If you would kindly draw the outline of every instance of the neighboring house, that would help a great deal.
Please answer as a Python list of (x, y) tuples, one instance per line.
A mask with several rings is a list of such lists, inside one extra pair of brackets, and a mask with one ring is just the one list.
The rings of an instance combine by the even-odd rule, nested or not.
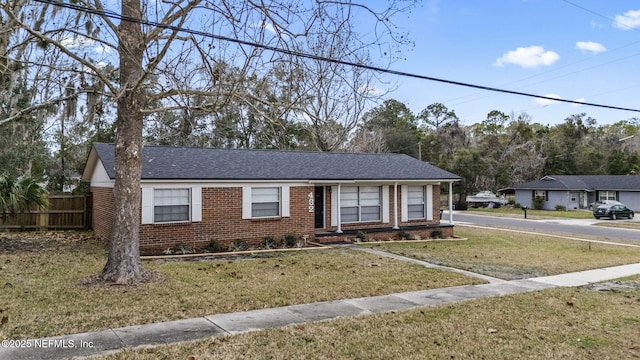
[(555, 209), (559, 204), (567, 209), (592, 209), (594, 204), (608, 200), (616, 200), (626, 204), (630, 209), (640, 210), (640, 176), (634, 175), (549, 175), (538, 180), (515, 186), (516, 194), (516, 202), (523, 206), (532, 207), (534, 197), (538, 196), (544, 199), (543, 205), (545, 209)]
[[(454, 235), (451, 216), (448, 224), (440, 224), (440, 185), (447, 182), (450, 190), (459, 177), (429, 164), (402, 154), (369, 154), (263, 150), (217, 149), (144, 146), (142, 159), (140, 249), (142, 254), (155, 254), (179, 245), (192, 249), (203, 248), (213, 240), (225, 248), (238, 239), (256, 246), (268, 235), (278, 240), (289, 234), (321, 242), (335, 241), (360, 230), (375, 238), (388, 238), (396, 236), (400, 229), (414, 236), (428, 237), (436, 229), (444, 236)], [(91, 151), (82, 178), (90, 183), (93, 196), (93, 229), (99, 237), (107, 240), (111, 233), (114, 209), (113, 190), (115, 175), (115, 148), (113, 144), (95, 143)]]

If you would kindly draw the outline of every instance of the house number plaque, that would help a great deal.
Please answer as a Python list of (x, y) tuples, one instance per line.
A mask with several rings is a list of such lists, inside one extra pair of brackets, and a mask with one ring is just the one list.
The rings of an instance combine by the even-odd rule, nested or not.
[(308, 195), (308, 212), (313, 213), (315, 209), (314, 198), (314, 193), (312, 192), (311, 191)]

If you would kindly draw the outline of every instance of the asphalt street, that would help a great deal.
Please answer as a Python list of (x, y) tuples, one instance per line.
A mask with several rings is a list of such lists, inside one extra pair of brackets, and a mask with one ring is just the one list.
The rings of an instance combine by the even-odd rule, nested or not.
[[(604, 240), (617, 239), (634, 240), (640, 242), (640, 230), (636, 230), (593, 225), (599, 223), (613, 221), (613, 220), (567, 219), (552, 219), (540, 220), (524, 219), (524, 212), (522, 219), (481, 215), (460, 211), (454, 211), (453, 216), (454, 224), (464, 225), (464, 223), (477, 225), (514, 228), (539, 232), (560, 232), (578, 235), (587, 235), (600, 237)], [(615, 220), (617, 222), (629, 221), (638, 222), (638, 218), (631, 220)], [(449, 219), (446, 211), (442, 219)]]

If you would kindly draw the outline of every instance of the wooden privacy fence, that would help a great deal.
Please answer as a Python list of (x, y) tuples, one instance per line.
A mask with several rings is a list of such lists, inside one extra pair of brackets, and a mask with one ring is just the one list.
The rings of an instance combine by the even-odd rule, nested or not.
[(35, 207), (25, 213), (7, 214), (0, 214), (0, 231), (15, 230), (82, 230), (91, 228), (91, 219), (92, 199), (91, 194), (84, 194), (74, 195), (66, 194), (62, 195), (52, 194), (48, 196), (48, 207), (44, 208)]

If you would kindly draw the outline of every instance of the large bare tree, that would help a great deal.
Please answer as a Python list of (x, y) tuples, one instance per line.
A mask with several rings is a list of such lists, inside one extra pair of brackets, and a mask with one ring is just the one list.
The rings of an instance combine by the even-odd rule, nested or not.
[[(339, 57), (343, 60), (361, 63), (368, 60), (366, 51), (374, 47), (380, 51), (380, 62), (388, 63), (406, 37), (397, 37), (390, 19), (407, 9), (407, 1), (393, 0), (378, 4), (368, 2), (281, 0), (266, 1), (216, 0), (185, 0), (149, 2), (140, 0), (123, 0), (118, 4), (96, 0), (79, 0), (67, 3), (55, 0), (9, 0), (2, 4), (0, 44), (0, 70), (3, 82), (15, 69), (24, 69), (23, 78), (55, 77), (58, 87), (40, 91), (39, 96), (30, 98), (29, 105), (6, 117), (0, 123), (15, 121), (23, 114), (62, 105), (72, 112), (81, 111), (74, 106), (80, 98), (88, 101), (82, 116), (89, 120), (101, 110), (100, 103), (107, 100), (117, 104), (116, 137), (115, 221), (109, 244), (108, 260), (102, 272), (102, 280), (122, 284), (143, 280), (145, 275), (139, 259), (139, 224), (141, 157), (143, 142), (143, 123), (147, 117), (164, 112), (189, 114), (195, 111), (218, 112), (232, 99), (258, 112), (261, 105), (308, 112), (310, 120), (316, 122), (327, 116), (332, 121), (340, 120), (330, 112), (298, 106), (303, 95), (313, 98), (308, 104), (318, 104), (318, 87), (307, 87), (314, 92), (288, 97), (289, 104), (270, 104), (284, 98), (275, 99), (262, 98), (248, 88), (244, 79), (263, 75), (274, 63), (293, 62), (297, 52), (318, 52), (318, 43), (306, 39), (327, 39), (326, 46), (342, 46), (341, 52), (323, 51), (321, 55)], [(318, 73), (336, 87), (353, 78), (348, 67)], [(227, 74), (221, 64), (228, 64), (238, 71)], [(355, 29), (370, 24), (360, 36)], [(371, 84), (357, 83), (349, 86), (365, 87)], [(339, 39), (349, 39), (348, 43), (340, 44)], [(289, 50), (287, 54), (280, 52), (278, 48)], [(305, 71), (318, 71), (307, 67)]]

